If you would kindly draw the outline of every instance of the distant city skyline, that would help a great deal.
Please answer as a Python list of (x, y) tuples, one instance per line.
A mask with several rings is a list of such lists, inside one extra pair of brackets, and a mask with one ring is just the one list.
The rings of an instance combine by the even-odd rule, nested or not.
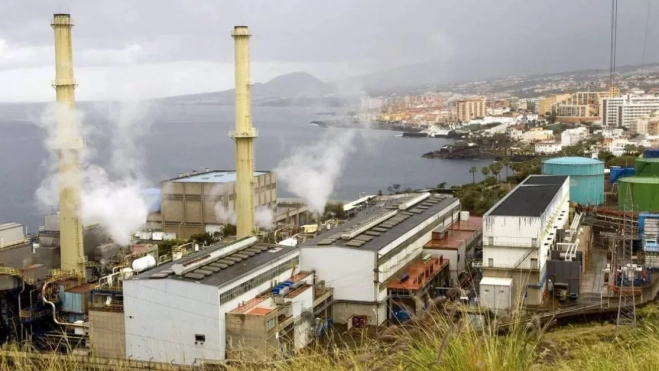
[[(112, 1), (46, 0), (36, 10), (19, 2), (3, 2), (0, 9), (7, 16), (0, 27), (0, 101), (47, 101), (55, 99), (49, 83), (54, 78), (52, 32), (48, 24), (53, 13), (70, 12), (74, 21), (74, 47), (78, 98), (82, 100), (109, 99), (139, 99), (225, 90), (233, 87), (231, 28), (244, 23), (252, 32), (252, 82), (263, 82), (288, 72), (305, 71), (325, 81), (333, 81), (390, 69), (404, 81), (407, 75), (415, 81), (424, 76), (433, 82), (536, 74), (595, 68), (608, 68), (610, 35), (610, 5), (598, 0), (529, 2), (514, 0), (492, 2), (469, 0), (404, 2), (367, 0), (356, 2), (342, 0), (324, 3), (312, 3), (296, 0), (279, 3), (257, 0), (234, 3), (199, 0), (192, 3), (179, 0)], [(618, 13), (618, 65), (659, 62), (659, 49), (654, 41), (659, 37), (659, 27), (650, 22), (646, 32), (646, 20), (658, 18), (659, 6), (648, 7), (647, 1), (620, 2)]]

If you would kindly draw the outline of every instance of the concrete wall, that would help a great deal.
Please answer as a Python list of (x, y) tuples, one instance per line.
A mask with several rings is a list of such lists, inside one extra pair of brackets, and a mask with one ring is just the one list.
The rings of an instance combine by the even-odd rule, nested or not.
[(22, 268), (29, 265), (33, 264), (33, 258), (32, 247), (31, 243), (23, 243), (25, 244), (15, 245), (1, 249), (0, 250), (0, 264), (9, 267), (18, 268)]
[(334, 299), (339, 300), (366, 301), (375, 301), (374, 282), (375, 255), (373, 251), (336, 247), (310, 246), (312, 247), (302, 247), (300, 251), (300, 270), (305, 271), (315, 270), (317, 279), (326, 281), (326, 285), (334, 289)]
[(25, 239), (24, 228), (21, 224), (13, 223), (7, 223), (3, 224), (0, 224), (0, 248), (18, 243)]
[(126, 352), (125, 321), (123, 312), (113, 312), (91, 309), (88, 314), (89, 322), (89, 337), (91, 344), (93, 354), (98, 357), (115, 358), (126, 358)]
[[(205, 232), (205, 224), (225, 224), (224, 220), (218, 220), (215, 210), (215, 206), (220, 206), (232, 213), (235, 209), (235, 199), (236, 191), (234, 182), (226, 183), (180, 182), (168, 180), (161, 183), (162, 202), (161, 206), (162, 230), (168, 233), (176, 233), (178, 238), (183, 237), (188, 237), (193, 234)], [(275, 207), (276, 201), (276, 179), (274, 173), (267, 173), (262, 175), (254, 177), (254, 203), (256, 207), (261, 206)]]
[[(126, 338), (126, 355), (129, 359), (180, 364), (192, 364), (197, 358), (212, 359), (223, 359), (225, 351), (224, 338), (220, 338), (219, 303), (217, 287), (186, 281), (180, 281), (172, 279), (149, 279), (137, 280), (126, 280), (123, 285)], [(195, 334), (205, 335), (205, 343), (195, 344)]]
[(276, 311), (266, 316), (262, 316), (242, 314), (226, 314), (227, 358), (247, 358), (256, 351), (261, 354), (275, 352), (278, 348), (278, 343), (275, 334), (276, 326), (268, 331), (266, 328), (266, 322), (276, 318)]
[(346, 324), (349, 318), (354, 315), (364, 315), (368, 317), (368, 325), (373, 325), (377, 322), (379, 326), (387, 320), (387, 307), (386, 303), (380, 304), (378, 312), (376, 316), (376, 304), (362, 304), (346, 302), (338, 302), (333, 304), (332, 308), (333, 318), (334, 322), (338, 324)]

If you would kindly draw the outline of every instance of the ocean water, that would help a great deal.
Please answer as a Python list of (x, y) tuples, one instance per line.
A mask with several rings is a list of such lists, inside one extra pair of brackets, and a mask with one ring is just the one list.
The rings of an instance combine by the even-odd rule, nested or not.
[[(234, 144), (227, 134), (234, 124), (234, 107), (205, 105), (170, 105), (153, 107), (146, 119), (139, 120), (138, 124), (151, 123), (144, 135), (136, 135), (129, 140), (136, 142), (134, 158), (142, 163), (142, 169), (151, 186), (157, 187), (161, 180), (175, 177), (179, 173), (206, 169), (233, 169), (235, 160)], [(348, 200), (357, 198), (360, 192), (375, 193), (393, 184), (414, 188), (430, 187), (445, 181), (448, 185), (470, 182), (472, 178), (468, 171), (471, 166), (483, 167), (487, 161), (465, 161), (426, 159), (419, 157), (424, 153), (439, 149), (448, 140), (429, 138), (408, 138), (396, 137), (396, 131), (359, 130), (352, 140), (340, 174), (336, 180), (331, 199)], [(49, 211), (37, 206), (35, 193), (47, 173), (49, 154), (44, 145), (45, 133), (35, 123), (47, 106), (40, 104), (0, 104), (0, 223), (12, 221), (25, 224), (32, 233), (43, 223), (43, 213)], [(259, 134), (255, 142), (255, 169), (268, 170), (275, 168), (279, 162), (306, 146), (317, 146), (325, 136), (343, 138), (345, 129), (324, 129), (308, 123), (313, 120), (324, 119), (317, 112), (327, 112), (333, 109), (289, 107), (253, 107), (253, 123)], [(118, 118), (109, 118), (108, 107), (82, 102), (77, 107), (86, 114), (83, 123), (88, 130), (87, 147), (92, 150), (92, 163), (107, 167), (112, 148), (110, 143), (111, 127)], [(278, 197), (296, 197), (279, 181)], [(323, 157), (324, 151), (320, 148), (318, 155)]]

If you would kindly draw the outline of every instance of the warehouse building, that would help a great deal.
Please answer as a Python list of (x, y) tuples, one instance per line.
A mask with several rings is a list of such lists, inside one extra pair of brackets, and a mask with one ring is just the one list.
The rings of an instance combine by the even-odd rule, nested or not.
[[(458, 219), (460, 210), (459, 199), (427, 193), (375, 197), (353, 219), (302, 244), (300, 251), (300, 264), (302, 271), (316, 271), (318, 279), (325, 281), (328, 286), (333, 288), (334, 303), (332, 309), (334, 323), (362, 326), (382, 323), (388, 319), (389, 283), (395, 280), (400, 280), (401, 274), (410, 268), (419, 261), (425, 244), (431, 239), (432, 231), (442, 225), (447, 226)], [(443, 263), (427, 260), (428, 267), (432, 267), (433, 275), (443, 267)]]
[[(233, 310), (248, 303), (253, 299), (271, 292), (273, 288), (294, 276), (298, 262), (298, 250), (294, 247), (258, 243), (256, 237), (248, 237), (229, 244), (219, 244), (191, 254), (182, 259), (162, 265), (126, 280), (123, 284), (123, 295), (126, 341), (126, 357), (131, 359), (179, 364), (198, 364), (203, 360), (223, 360), (226, 356), (226, 345), (233, 342), (226, 335), (227, 328), (226, 315)], [(276, 317), (272, 328), (278, 328), (287, 317)]]
[[(179, 177), (161, 182), (161, 203), (160, 212), (151, 213), (147, 220), (154, 230), (161, 230), (166, 233), (176, 234), (177, 238), (188, 238), (194, 234), (207, 232), (212, 233), (221, 229), (222, 225), (231, 221), (235, 209), (236, 187), (236, 171), (214, 170), (207, 170), (198, 174), (195, 170), (189, 174), (179, 174)], [(254, 206), (275, 208), (277, 195), (275, 175), (271, 172), (259, 171), (254, 171)]]
[[(546, 290), (547, 262), (550, 250), (554, 248), (557, 241), (557, 230), (565, 227), (569, 217), (569, 176), (532, 175), (527, 178), (486, 213), (483, 218), (483, 278), (480, 285), (481, 303), (496, 309), (506, 309), (500, 303), (506, 303), (506, 307), (514, 307), (521, 302), (527, 305), (540, 305), (543, 301), (543, 296)], [(511, 278), (508, 294), (510, 299), (498, 298), (492, 303), (489, 290), (499, 290), (506, 285), (505, 280), (497, 280), (493, 278)]]

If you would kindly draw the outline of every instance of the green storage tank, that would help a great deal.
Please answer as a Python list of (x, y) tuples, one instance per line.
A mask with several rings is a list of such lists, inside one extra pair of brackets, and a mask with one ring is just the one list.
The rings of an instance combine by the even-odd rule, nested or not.
[[(659, 178), (647, 177), (628, 177), (619, 179), (618, 188), (618, 206), (619, 210), (624, 210), (627, 205), (627, 210), (637, 212), (655, 212), (659, 211)], [(631, 202), (627, 199), (631, 195)], [(633, 210), (628, 209), (633, 206)]]
[(659, 158), (638, 158), (635, 162), (635, 177), (659, 177)]

